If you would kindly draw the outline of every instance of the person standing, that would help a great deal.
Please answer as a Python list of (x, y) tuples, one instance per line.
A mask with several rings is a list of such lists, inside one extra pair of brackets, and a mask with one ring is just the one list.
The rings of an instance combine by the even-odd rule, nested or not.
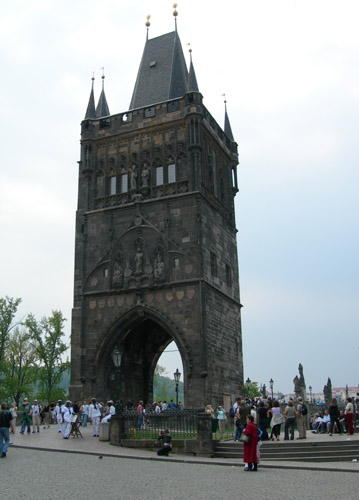
[(82, 410), (81, 421), (81, 426), (86, 427), (87, 427), (87, 423), (89, 411), (89, 405), (88, 405), (86, 400), (84, 400), (83, 403), (81, 410)]
[(340, 412), (338, 407), (337, 400), (333, 398), (329, 407), (329, 412), (331, 424), (329, 436), (330, 435), (331, 437), (334, 431), (335, 425), (337, 426), (337, 432), (341, 434), (342, 434), (341, 425), (339, 421), (340, 416)]
[(50, 422), (51, 418), (50, 413), (50, 407), (48, 401), (45, 401), (45, 404), (43, 410), (44, 420), (43, 418), (44, 429), (49, 429), (50, 427)]
[(24, 434), (25, 428), (27, 428), (27, 433), (30, 434), (31, 432), (31, 415), (30, 417), (31, 406), (29, 403), (28, 398), (24, 398), (23, 405), (23, 414), (21, 420), (22, 425), (21, 427), (20, 434)]
[(11, 408), (9, 410), (13, 418), (14, 428), (15, 429), (13, 431), (10, 432), (15, 433), (15, 430), (17, 415), (17, 409), (16, 402), (14, 401)]
[(258, 421), (258, 425), (262, 433), (262, 435), (261, 440), (264, 441), (269, 439), (268, 432), (267, 434), (267, 429), (269, 425), (268, 411), (266, 407), (264, 406), (264, 402), (260, 400), (259, 407), (257, 410)]
[(57, 404), (55, 408), (55, 415), (58, 427), (58, 432), (60, 433), (62, 432), (63, 414), (63, 408), (62, 400), (58, 400)]
[(281, 413), (281, 410), (280, 405), (278, 400), (274, 400), (272, 408), (271, 410), (272, 416), (271, 422), (272, 432), (272, 441), (276, 440), (279, 441), (280, 439), (280, 434), (281, 424), (283, 420)]
[(347, 403), (345, 410), (345, 415), (348, 428), (349, 431), (349, 435), (353, 435), (354, 433), (353, 421), (354, 417), (354, 408), (351, 397), (347, 397), (346, 399)]
[(63, 419), (62, 430), (63, 437), (64, 439), (68, 439), (70, 433), (72, 420), (73, 410), (71, 406), (71, 401), (68, 400), (62, 408)]
[(304, 406), (303, 401), (301, 397), (298, 397), (297, 400), (296, 412), (297, 422), (297, 427), (299, 435), (300, 436), (296, 439), (306, 439), (306, 415), (303, 415), (302, 411)]
[(246, 465), (244, 471), (257, 471), (257, 467), (258, 461), (257, 454), (258, 432), (256, 425), (254, 423), (254, 418), (252, 415), (248, 415), (246, 421), (246, 425), (243, 433), (251, 439), (248, 443), (244, 442), (244, 449), (243, 460)]
[(284, 429), (285, 431), (285, 435), (284, 440), (289, 440), (289, 429), (291, 435), (290, 439), (294, 441), (294, 433), (295, 415), (294, 403), (290, 399), (284, 413), (285, 421), (285, 425)]
[(102, 406), (101, 407), (100, 403), (96, 402), (96, 398), (92, 398), (92, 402), (89, 406), (89, 417), (92, 421), (93, 427), (93, 437), (99, 437), (99, 426), (101, 414), (101, 410)]
[(5, 458), (6, 456), (10, 440), (9, 431), (9, 427), (13, 433), (15, 433), (14, 421), (12, 415), (10, 411), (8, 411), (7, 403), (3, 402), (1, 405), (0, 418), (0, 458)]
[(226, 412), (223, 407), (224, 406), (219, 406), (217, 412), (217, 417), (219, 426), (219, 430), (221, 435), (224, 434), (225, 430), (225, 425), (227, 417)]
[(40, 431), (40, 424), (41, 420), (40, 415), (41, 411), (41, 407), (38, 403), (37, 399), (35, 399), (32, 406), (30, 411), (30, 415), (32, 418), (32, 429), (33, 427), (32, 433), (39, 433)]

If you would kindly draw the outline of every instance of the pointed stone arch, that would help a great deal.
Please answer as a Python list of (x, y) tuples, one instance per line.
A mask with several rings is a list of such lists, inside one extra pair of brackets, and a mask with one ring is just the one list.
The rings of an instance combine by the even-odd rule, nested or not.
[(122, 354), (122, 361), (120, 371), (120, 398), (127, 398), (135, 402), (141, 399), (146, 403), (151, 402), (153, 395), (153, 376), (158, 361), (165, 348), (174, 340), (181, 355), (183, 365), (185, 386), (186, 392), (186, 381), (192, 377), (193, 362), (190, 350), (183, 333), (168, 317), (149, 307), (141, 304), (134, 307), (115, 320), (104, 334), (96, 347), (96, 355), (93, 361), (92, 380), (106, 388), (106, 393), (100, 397), (116, 398), (115, 375), (115, 369), (112, 363), (111, 354), (116, 345)]

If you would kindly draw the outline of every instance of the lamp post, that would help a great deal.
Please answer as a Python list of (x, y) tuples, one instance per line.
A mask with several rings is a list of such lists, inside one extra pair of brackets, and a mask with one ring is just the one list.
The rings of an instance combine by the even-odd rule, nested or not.
[(114, 365), (116, 369), (117, 377), (116, 403), (115, 406), (117, 415), (122, 415), (122, 404), (120, 400), (120, 369), (122, 357), (122, 353), (119, 350), (117, 346), (116, 345), (111, 355)]
[(272, 378), (271, 378), (269, 382), (270, 384), (271, 393), (272, 399), (273, 401), (273, 390), (274, 382)]
[(181, 375), (177, 367), (175, 374), (174, 372), (174, 378), (176, 385), (176, 409), (178, 406), (178, 387)]
[(310, 399), (311, 403), (313, 403), (312, 392), (312, 386), (309, 386), (310, 395)]
[(249, 390), (250, 392), (251, 380), (249, 378), (249, 376), (246, 381), (247, 391), (247, 396), (248, 398), (250, 397)]

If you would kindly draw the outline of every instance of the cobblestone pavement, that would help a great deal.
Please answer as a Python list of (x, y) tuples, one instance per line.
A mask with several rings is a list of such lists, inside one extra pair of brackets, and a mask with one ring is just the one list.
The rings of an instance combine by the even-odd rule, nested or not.
[(181, 499), (207, 500), (221, 498), (247, 498), (251, 500), (326, 500), (330, 498), (340, 498), (344, 500), (358, 500), (358, 482), (356, 474), (336, 472), (272, 469), (261, 469), (256, 473), (243, 471), (242, 467), (223, 467), (206, 464), (180, 463), (131, 459), (90, 455), (43, 451), (10, 447), (7, 457), (0, 460), (1, 497), (7, 500), (22, 500), (75, 499), (80, 500), (105, 499), (117, 500), (138, 499), (144, 500)]

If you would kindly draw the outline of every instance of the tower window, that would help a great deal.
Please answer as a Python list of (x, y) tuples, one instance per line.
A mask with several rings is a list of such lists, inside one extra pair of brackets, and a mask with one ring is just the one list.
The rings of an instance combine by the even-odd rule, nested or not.
[(211, 252), (210, 257), (210, 261), (211, 273), (212, 277), (217, 277), (217, 259), (215, 254)]
[(111, 176), (110, 179), (110, 195), (115, 195), (117, 191), (116, 186), (116, 176)]
[(128, 190), (128, 174), (126, 173), (121, 175), (121, 193), (126, 193)]
[(169, 164), (168, 167), (168, 183), (171, 183), (176, 182), (176, 165), (174, 164)]
[(104, 278), (107, 278), (109, 274), (109, 270), (108, 268), (104, 268), (103, 270), (103, 274)]
[(156, 168), (156, 186), (163, 185), (164, 181), (163, 170), (163, 166), (161, 166)]
[(180, 263), (179, 258), (174, 258), (173, 261), (173, 268), (178, 269), (180, 267)]

